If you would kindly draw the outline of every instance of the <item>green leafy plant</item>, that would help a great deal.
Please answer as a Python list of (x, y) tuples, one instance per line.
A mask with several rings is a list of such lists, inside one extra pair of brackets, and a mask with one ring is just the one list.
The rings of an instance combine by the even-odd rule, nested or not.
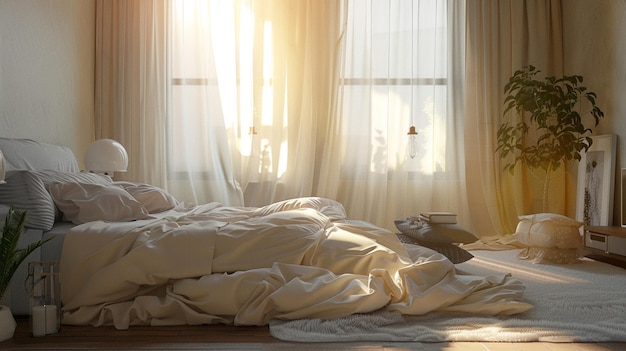
[(18, 243), (25, 223), (26, 215), (25, 211), (17, 212), (11, 206), (6, 217), (0, 240), (0, 297), (3, 296), (9, 284), (11, 279), (19, 266), (25, 259), (29, 255), (36, 249), (41, 246), (52, 238), (31, 243), (22, 249), (18, 249)]
[(551, 76), (540, 79), (537, 75), (541, 72), (531, 65), (517, 71), (510, 78), (504, 89), (504, 120), (497, 132), (497, 151), (501, 159), (510, 158), (503, 168), (513, 174), (518, 163), (524, 164), (531, 169), (541, 169), (544, 173), (543, 203), (545, 211), (547, 207), (549, 173), (571, 160), (581, 161), (581, 152), (586, 152), (592, 144), (592, 128), (598, 125), (604, 114), (596, 104), (596, 94), (581, 85), (584, 77), (577, 75), (558, 77)]

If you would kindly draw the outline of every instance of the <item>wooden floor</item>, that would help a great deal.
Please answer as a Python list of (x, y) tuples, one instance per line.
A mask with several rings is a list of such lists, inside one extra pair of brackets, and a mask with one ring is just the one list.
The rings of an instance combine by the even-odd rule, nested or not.
[(43, 337), (32, 337), (28, 318), (17, 318), (18, 326), (13, 338), (0, 343), (0, 350), (389, 350), (462, 351), (509, 351), (513, 350), (552, 351), (626, 351), (626, 343), (573, 344), (567, 343), (489, 343), (485, 342), (429, 343), (404, 343), (380, 342), (327, 344), (283, 342), (272, 338), (267, 327), (239, 327), (220, 325), (165, 327), (132, 327), (128, 330), (117, 330), (107, 327), (62, 326), (60, 333)]

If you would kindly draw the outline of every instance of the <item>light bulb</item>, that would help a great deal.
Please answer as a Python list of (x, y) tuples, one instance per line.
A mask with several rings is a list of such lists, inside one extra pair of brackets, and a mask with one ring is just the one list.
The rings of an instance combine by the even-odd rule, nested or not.
[(415, 126), (411, 126), (408, 133), (407, 134), (409, 137), (408, 151), (411, 158), (412, 159), (416, 157), (417, 153), (417, 135), (418, 133), (416, 131)]

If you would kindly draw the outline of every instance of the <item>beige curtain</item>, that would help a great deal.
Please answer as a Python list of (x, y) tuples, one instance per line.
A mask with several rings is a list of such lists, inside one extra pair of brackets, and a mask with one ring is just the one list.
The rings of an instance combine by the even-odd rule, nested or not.
[(118, 173), (115, 178), (146, 182), (166, 188), (166, 133), (165, 129), (167, 105), (166, 86), (166, 73), (167, 1), (135, 0), (122, 1), (112, 0), (96, 0), (96, 36), (95, 139), (111, 138), (123, 144), (129, 154), (129, 166), (128, 173)]
[(509, 77), (517, 70), (527, 65), (534, 65), (545, 74), (559, 76), (563, 74), (563, 54), (561, 0), (467, 0), (466, 83), (466, 118), (465, 142), (467, 185), (471, 214), (478, 233), (485, 236), (514, 232), (519, 215), (541, 212), (556, 212), (574, 217), (575, 207), (575, 182), (572, 169), (562, 169), (553, 173), (550, 179), (550, 206), (547, 210), (542, 207), (542, 180), (527, 170), (517, 171), (513, 177), (502, 171), (503, 165), (495, 151), (497, 145), (496, 132), (502, 120), (503, 91)]

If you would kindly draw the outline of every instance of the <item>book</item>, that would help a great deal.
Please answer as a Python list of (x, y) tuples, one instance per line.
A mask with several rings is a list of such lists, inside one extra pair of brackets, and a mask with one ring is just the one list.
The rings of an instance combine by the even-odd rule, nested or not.
[(457, 215), (455, 213), (447, 212), (420, 212), (420, 218), (426, 222), (430, 223), (443, 224), (455, 224), (457, 223), (456, 219)]

